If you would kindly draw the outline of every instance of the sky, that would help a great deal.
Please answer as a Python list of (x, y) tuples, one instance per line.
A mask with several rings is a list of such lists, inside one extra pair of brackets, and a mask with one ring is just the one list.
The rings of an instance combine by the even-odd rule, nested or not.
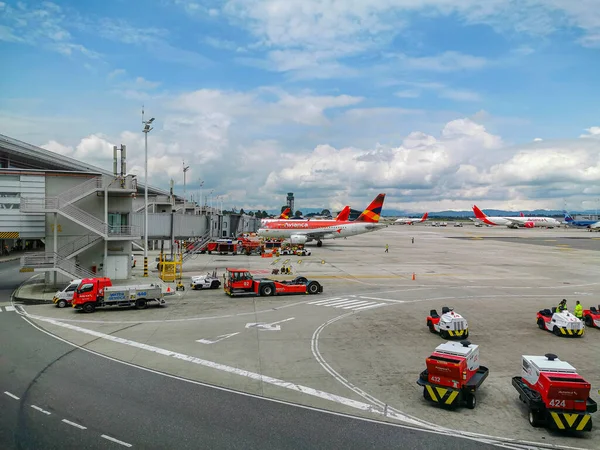
[(474, 203), (483, 209), (595, 209), (600, 201), (600, 11), (598, 0), (106, 0), (98, 3), (69, 0), (52, 2), (0, 0), (0, 53), (3, 63), (0, 81), (0, 133), (112, 170), (112, 145), (127, 145), (129, 171), (144, 181), (144, 135), (142, 131), (142, 105), (147, 119), (156, 118), (148, 138), (149, 184), (167, 189), (172, 178), (178, 195), (184, 192), (183, 166), (190, 166), (186, 174), (186, 196), (220, 196), (225, 208), (279, 210), (288, 192), (294, 192), (297, 208), (362, 209), (380, 192), (387, 193), (384, 211), (469, 210)]

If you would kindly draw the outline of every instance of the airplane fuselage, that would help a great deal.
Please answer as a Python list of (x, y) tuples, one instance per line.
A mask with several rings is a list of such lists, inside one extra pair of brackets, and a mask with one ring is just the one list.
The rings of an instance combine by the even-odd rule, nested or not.
[(486, 216), (486, 219), (478, 219), (481, 221), (488, 224), (495, 225), (513, 227), (515, 226), (515, 221), (517, 226), (524, 226), (528, 223), (532, 223), (535, 227), (559, 227), (560, 223), (556, 219), (548, 217), (513, 217), (509, 218), (501, 217)]
[(270, 223), (265, 227), (258, 230), (257, 235), (269, 238), (290, 238), (295, 235), (305, 235), (310, 236), (311, 234), (322, 235), (318, 238), (309, 238), (308, 241), (312, 240), (333, 239), (353, 236), (370, 232), (387, 227), (388, 226), (384, 224), (365, 222), (358, 223), (354, 222), (338, 223), (334, 221), (315, 221), (311, 223), (306, 222), (292, 223), (282, 221), (275, 223)]

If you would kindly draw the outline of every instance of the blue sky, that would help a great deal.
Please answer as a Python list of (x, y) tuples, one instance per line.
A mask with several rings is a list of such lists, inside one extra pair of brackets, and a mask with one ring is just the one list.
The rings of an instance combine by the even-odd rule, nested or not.
[(388, 192), (387, 207), (415, 211), (427, 209), (469, 209), (474, 202), (484, 208), (562, 208), (566, 200), (570, 209), (594, 208), (600, 193), (600, 92), (596, 86), (600, 67), (600, 13), (594, 0), (453, 1), (443, 0), (373, 0), (362, 2), (334, 2), (313, 0), (126, 0), (38, 2), (4, 0), (0, 2), (0, 51), (7, 64), (0, 82), (0, 132), (55, 151), (111, 168), (112, 144), (128, 144), (131, 170), (143, 177), (143, 137), (140, 124), (142, 103), (149, 115), (156, 117), (155, 129), (149, 136), (149, 164), (152, 183), (166, 188), (171, 177), (182, 193), (182, 163), (189, 164), (188, 191), (198, 193), (201, 179), (207, 192), (224, 196), (226, 205), (248, 208), (277, 208), (291, 190), (305, 207), (339, 207), (345, 204), (360, 208), (379, 192)]

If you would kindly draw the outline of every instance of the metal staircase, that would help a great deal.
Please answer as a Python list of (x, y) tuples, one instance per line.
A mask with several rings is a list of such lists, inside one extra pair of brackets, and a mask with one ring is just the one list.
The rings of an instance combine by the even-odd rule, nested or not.
[(21, 257), (21, 264), (22, 268), (31, 268), (37, 271), (57, 271), (68, 277), (76, 279), (85, 278), (92, 278), (97, 276), (96, 274), (75, 263), (74, 260), (65, 258), (55, 253), (32, 253)]
[(140, 230), (133, 226), (113, 226), (78, 207), (75, 203), (95, 193), (106, 189), (119, 191), (136, 189), (133, 184), (127, 187), (127, 178), (104, 176), (95, 176), (55, 196), (41, 198), (21, 197), (20, 209), (21, 213), (56, 213), (87, 229), (94, 234), (79, 236), (61, 246), (56, 253), (50, 252), (25, 255), (21, 260), (22, 267), (38, 271), (57, 271), (69, 277), (79, 278), (96, 277), (95, 273), (76, 264), (73, 258), (103, 240), (132, 240), (141, 238)]
[(21, 198), (20, 209), (22, 213), (57, 213), (87, 229), (107, 240), (130, 239), (141, 237), (140, 230), (133, 226), (111, 226), (102, 220), (74, 205), (73, 203), (86, 197), (93, 193), (106, 188), (110, 186), (115, 180), (109, 177), (98, 176), (91, 179), (64, 192), (57, 196), (41, 198)]
[(79, 254), (98, 243), (102, 241), (102, 237), (93, 235), (84, 235), (76, 238), (70, 241), (58, 248), (57, 253), (60, 256), (66, 259), (69, 259)]
[(211, 239), (209, 230), (201, 236), (199, 240), (195, 242), (192, 248), (190, 248), (188, 252), (183, 255), (182, 262), (186, 261), (194, 255), (199, 254), (202, 249), (206, 243), (208, 243)]

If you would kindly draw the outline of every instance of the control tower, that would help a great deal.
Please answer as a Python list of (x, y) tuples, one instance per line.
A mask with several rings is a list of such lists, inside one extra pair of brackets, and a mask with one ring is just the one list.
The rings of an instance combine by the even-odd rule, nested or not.
[(295, 214), (294, 203), (294, 194), (291, 192), (287, 194), (286, 202), (287, 200), (287, 207), (289, 207), (291, 212), (290, 211), (290, 216), (292, 216)]

